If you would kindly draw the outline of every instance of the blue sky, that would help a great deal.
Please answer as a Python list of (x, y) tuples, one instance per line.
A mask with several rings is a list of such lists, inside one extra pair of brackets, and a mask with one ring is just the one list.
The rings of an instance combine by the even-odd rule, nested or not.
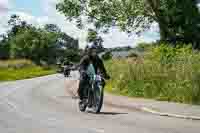
[(13, 0), (14, 9), (17, 10), (21, 10), (19, 9), (26, 11), (26, 12), (30, 12), (33, 16), (41, 16), (43, 12), (42, 11), (42, 7), (40, 3), (40, 0)]
[[(80, 30), (76, 28), (75, 24), (66, 21), (64, 15), (61, 14), (57, 12), (55, 8), (56, 2), (60, 1), (58, 0), (0, 0), (0, 34), (5, 32), (9, 27), (7, 25), (7, 19), (8, 21), (10, 15), (15, 13), (25, 20), (29, 23), (31, 23), (37, 26), (41, 26), (47, 23), (52, 23), (56, 24), (65, 32), (69, 35), (79, 39), (80, 45), (83, 48), (86, 44), (85, 39), (87, 34), (86, 29), (84, 30)], [(159, 31), (157, 25), (158, 24), (153, 24), (151, 29), (148, 31), (143, 33), (141, 37), (130, 37), (125, 33), (119, 31), (118, 29), (114, 28), (111, 30), (109, 34), (103, 35), (102, 35), (104, 39), (104, 46), (106, 47), (127, 46), (127, 45), (131, 46), (135, 46), (137, 43), (142, 42), (150, 42), (159, 39)], [(88, 25), (87, 28), (89, 27)]]

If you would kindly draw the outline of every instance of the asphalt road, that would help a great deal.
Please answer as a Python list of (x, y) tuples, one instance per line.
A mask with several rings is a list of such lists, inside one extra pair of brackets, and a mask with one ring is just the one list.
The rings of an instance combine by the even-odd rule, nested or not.
[(77, 101), (71, 98), (71, 96), (66, 93), (65, 79), (64, 79), (63, 75), (52, 75), (50, 76), (42, 77), (34, 79), (24, 80), (14, 82), (10, 82), (0, 83), (0, 133), (200, 133), (200, 121), (196, 121), (172, 118), (157, 116), (146, 113), (135, 111), (128, 111), (130, 110), (116, 108), (105, 105), (104, 106), (101, 114), (83, 113), (79, 112), (77, 106)]

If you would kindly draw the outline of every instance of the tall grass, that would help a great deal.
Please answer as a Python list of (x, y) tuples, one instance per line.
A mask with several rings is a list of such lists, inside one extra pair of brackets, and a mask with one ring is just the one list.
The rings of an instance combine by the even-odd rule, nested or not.
[(36, 66), (32, 61), (24, 59), (20, 59), (18, 60), (0, 60), (0, 69), (19, 69), (27, 67), (31, 67)]
[(174, 48), (164, 45), (159, 46), (155, 46), (150, 50), (145, 52), (144, 58), (135, 58), (123, 60), (111, 60), (106, 63), (107, 68), (112, 78), (109, 82), (106, 89), (111, 92), (128, 96), (151, 98), (159, 100), (171, 101), (183, 103), (200, 104), (200, 53), (192, 50), (191, 47), (178, 47)]

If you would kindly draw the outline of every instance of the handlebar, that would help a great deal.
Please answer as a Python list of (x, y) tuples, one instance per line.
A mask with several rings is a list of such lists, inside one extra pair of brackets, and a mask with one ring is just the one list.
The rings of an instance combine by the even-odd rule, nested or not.
[[(100, 72), (98, 72), (97, 75), (99, 75), (105, 80), (111, 79), (110, 78), (110, 76), (106, 74), (104, 74)], [(68, 68), (69, 70), (73, 71), (78, 70), (79, 72), (80, 68), (81, 67), (74, 65), (73, 66)]]

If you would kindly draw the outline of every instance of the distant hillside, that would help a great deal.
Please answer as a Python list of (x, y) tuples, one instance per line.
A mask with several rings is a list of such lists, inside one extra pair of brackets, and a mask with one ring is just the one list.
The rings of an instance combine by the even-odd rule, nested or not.
[(132, 49), (132, 47), (128, 46), (124, 46), (126, 47), (118, 47), (112, 48), (108, 48), (105, 50), (114, 51), (128, 51)]
[(123, 47), (109, 48), (105, 49), (105, 52), (100, 53), (99, 55), (101, 58), (103, 54), (104, 55), (107, 51), (110, 51), (112, 55), (113, 58), (125, 58), (129, 56), (130, 54), (134, 53), (138, 55), (142, 55), (143, 53), (144, 52), (137, 48), (132, 48), (128, 46), (127, 47)]

